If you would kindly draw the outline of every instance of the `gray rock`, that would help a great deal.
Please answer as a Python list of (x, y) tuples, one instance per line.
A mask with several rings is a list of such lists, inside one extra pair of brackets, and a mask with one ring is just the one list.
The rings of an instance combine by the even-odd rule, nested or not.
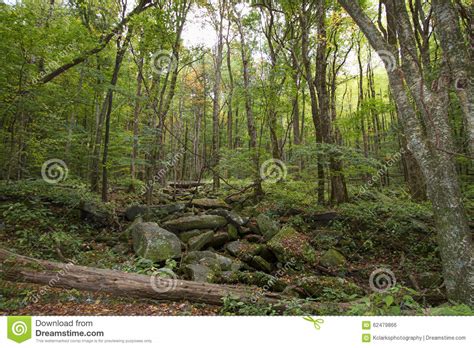
[(243, 226), (247, 224), (250, 218), (242, 217), (240, 215), (233, 211), (225, 210), (227, 209), (220, 209), (215, 209), (208, 211), (209, 214), (218, 215), (224, 217), (228, 220), (228, 222), (233, 224), (237, 226)]
[(200, 230), (198, 229), (193, 229), (195, 230), (186, 231), (179, 233), (178, 236), (184, 243), (188, 243), (188, 242), (191, 238), (199, 235), (207, 231)]
[(136, 225), (143, 222), (143, 219), (139, 216), (138, 216), (127, 229), (120, 234), (119, 239), (121, 241), (126, 242), (131, 238), (131, 234), (133, 230)]
[(263, 246), (256, 244), (252, 244), (245, 241), (233, 241), (226, 244), (225, 248), (231, 255), (241, 259), (246, 262), (252, 259), (252, 257), (258, 254)]
[(316, 260), (316, 253), (309, 242), (309, 238), (305, 235), (296, 231), (296, 230), (291, 227), (283, 227), (269, 242), (268, 240), (267, 245), (271, 251), (275, 254), (278, 260), (282, 262), (289, 262), (294, 260), (298, 263), (307, 263), (314, 264)]
[(227, 227), (227, 232), (230, 238), (230, 239), (234, 240), (238, 239), (239, 235), (237, 227), (234, 226), (236, 225), (230, 224)]
[(83, 201), (80, 205), (81, 214), (81, 218), (90, 223), (98, 227), (105, 227), (111, 224), (113, 220), (113, 216), (105, 206), (97, 202), (87, 201)]
[(330, 250), (326, 251), (320, 259), (319, 263), (323, 266), (329, 268), (339, 268), (343, 266), (346, 262), (345, 258), (341, 253), (334, 249), (328, 249)]
[(137, 255), (155, 262), (167, 260), (167, 259), (178, 258), (181, 256), (181, 243), (178, 237), (174, 234), (160, 227), (156, 223), (150, 222), (146, 222), (144, 223), (139, 223), (134, 226), (131, 232), (133, 240), (133, 244), (134, 250)]
[(216, 229), (224, 226), (227, 224), (227, 220), (221, 216), (213, 215), (195, 215), (193, 216), (188, 216), (168, 221), (163, 224), (164, 227), (169, 229), (174, 232), (186, 231), (196, 229)]
[(214, 236), (214, 232), (212, 230), (200, 234), (189, 239), (188, 243), (189, 249), (190, 250), (192, 251), (201, 250), (208, 244), (212, 241)]
[(278, 222), (273, 220), (273, 219), (264, 214), (261, 214), (257, 216), (257, 224), (261, 234), (265, 237), (266, 240), (269, 240), (279, 232), (280, 228), (280, 226)]
[(215, 232), (211, 241), (208, 245), (210, 247), (216, 248), (220, 248), (225, 245), (225, 244), (231, 240), (228, 233), (223, 231), (217, 231), (219, 232)]
[(167, 216), (183, 210), (185, 209), (185, 204), (179, 203), (175, 203), (171, 204), (159, 205), (154, 206), (140, 205), (136, 205), (128, 207), (125, 213), (126, 218), (130, 221), (132, 221), (138, 216), (142, 216), (145, 220), (154, 219), (161, 219)]
[(185, 273), (187, 279), (198, 282), (204, 282), (211, 283), (213, 282), (216, 275), (216, 274), (212, 269), (207, 266), (200, 264), (191, 264), (184, 266), (184, 275)]
[(273, 268), (272, 264), (271, 264), (260, 256), (254, 256), (249, 263), (250, 265), (251, 266), (258, 270), (259, 270), (263, 271), (267, 273), (271, 273), (273, 269)]
[(190, 251), (183, 259), (183, 264), (201, 264), (209, 267), (214, 270), (224, 270), (222, 271), (240, 269), (242, 265), (237, 261), (228, 257), (209, 251)]
[(199, 199), (193, 199), (191, 203), (194, 207), (195, 206), (206, 209), (213, 208), (218, 208), (229, 209), (231, 208), (226, 202), (221, 199), (201, 198)]

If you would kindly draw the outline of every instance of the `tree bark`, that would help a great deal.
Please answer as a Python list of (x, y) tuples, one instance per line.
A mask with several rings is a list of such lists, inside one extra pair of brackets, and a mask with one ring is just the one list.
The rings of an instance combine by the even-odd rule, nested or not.
[[(387, 18), (392, 18), (397, 22), (389, 30), (396, 32), (401, 50), (402, 66), (389, 67), (393, 62), (385, 61), (391, 90), (394, 96), (408, 144), (423, 173), (427, 187), (427, 195), (432, 203), (439, 244), (448, 299), (474, 306), (474, 261), (472, 237), (461, 195), (458, 176), (452, 157), (449, 152), (453, 145), (451, 130), (448, 120), (449, 90), (449, 71), (442, 67), (435, 85), (428, 87), (423, 78), (423, 72), (416, 60), (416, 45), (406, 7), (405, 1), (386, 2)], [(372, 47), (378, 52), (390, 52), (394, 57), (398, 57), (395, 45), (386, 42), (380, 32), (356, 2), (349, 0), (338, 0), (364, 33)], [(418, 115), (428, 127), (424, 128)]]
[[(176, 279), (169, 279), (122, 272), (113, 270), (95, 268), (36, 259), (16, 254), (0, 248), (0, 262), (1, 260), (0, 278), (10, 281), (42, 284), (53, 287), (91, 291), (103, 291), (118, 296), (145, 298), (166, 301), (179, 301), (184, 300), (215, 305), (222, 305), (225, 296), (233, 296), (242, 301), (250, 303), (256, 294), (256, 289), (248, 286), (203, 283)], [(276, 293), (267, 292), (258, 298), (261, 303), (276, 304), (285, 297)]]

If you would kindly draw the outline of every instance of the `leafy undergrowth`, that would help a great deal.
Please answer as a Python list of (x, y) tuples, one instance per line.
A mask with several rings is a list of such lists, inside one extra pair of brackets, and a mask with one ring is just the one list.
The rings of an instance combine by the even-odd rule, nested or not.
[[(253, 217), (262, 212), (279, 221), (282, 226), (288, 225), (305, 234), (319, 256), (329, 248), (334, 248), (343, 254), (348, 263), (334, 274), (358, 285), (367, 295), (351, 295), (327, 287), (319, 296), (273, 306), (250, 305), (231, 298), (226, 298), (222, 307), (184, 303), (159, 304), (131, 299), (114, 299), (105, 295), (54, 289), (50, 291), (36, 303), (27, 300), (34, 297), (40, 286), (0, 286), (0, 311), (7, 313), (69, 314), (160, 315), (186, 314), (193, 315), (277, 315), (307, 315), (312, 303), (352, 303), (342, 311), (335, 306), (322, 307), (320, 314), (369, 315), (473, 315), (465, 307), (452, 304), (445, 306), (446, 301), (441, 284), (441, 264), (435, 238), (432, 215), (429, 205), (412, 202), (403, 190), (372, 191), (334, 209), (335, 218), (321, 224), (315, 223), (313, 217), (329, 210), (315, 203), (314, 189), (301, 182), (288, 182), (265, 187), (267, 194), (257, 206), (246, 200), (238, 210)], [(20, 254), (62, 262), (71, 259), (75, 264), (150, 275), (163, 265), (153, 264), (134, 255), (129, 241), (120, 238), (120, 232), (127, 226), (121, 221), (118, 226), (99, 228), (82, 220), (77, 203), (85, 199), (101, 204), (97, 196), (87, 191), (85, 185), (72, 182), (67, 187), (53, 186), (36, 181), (11, 184), (0, 183), (0, 245)], [(395, 274), (394, 287), (382, 294), (371, 291), (368, 281), (372, 272), (381, 268), (388, 268)], [(123, 189), (110, 194), (116, 201), (105, 206), (112, 211), (122, 210), (132, 202), (136, 202), (136, 195)], [(412, 281), (421, 275), (436, 286), (429, 289), (418, 289)], [(297, 273), (288, 283), (295, 283), (302, 274)], [(287, 274), (278, 279), (283, 281), (292, 274)], [(165, 266), (175, 269), (174, 261)], [(304, 276), (312, 276), (314, 269)]]

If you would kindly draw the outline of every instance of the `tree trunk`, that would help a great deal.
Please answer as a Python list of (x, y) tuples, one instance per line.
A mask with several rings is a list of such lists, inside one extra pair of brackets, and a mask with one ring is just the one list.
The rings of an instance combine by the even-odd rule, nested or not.
[[(472, 237), (462, 199), (457, 172), (450, 151), (453, 146), (451, 130), (448, 120), (449, 92), (449, 71), (442, 67), (435, 84), (430, 87), (426, 85), (423, 74), (412, 51), (416, 49), (416, 43), (406, 9), (405, 2), (386, 2), (387, 17), (394, 20), (389, 30), (392, 34), (396, 32), (401, 50), (402, 66), (392, 66), (392, 62), (384, 60), (389, 78), (390, 87), (396, 103), (408, 144), (423, 173), (427, 187), (428, 197), (432, 203), (439, 243), (445, 283), (449, 300), (474, 306), (474, 261)], [(395, 45), (387, 43), (381, 33), (356, 2), (349, 0), (338, 0), (364, 33), (372, 47), (378, 52), (388, 52), (397, 58)], [(423, 127), (419, 116), (427, 126)]]
[[(186, 301), (218, 305), (222, 305), (226, 296), (234, 296), (241, 301), (250, 303), (255, 296), (256, 289), (246, 286), (203, 283), (176, 279), (169, 279), (111, 270), (80, 266), (70, 263), (66, 264), (31, 258), (16, 254), (0, 248), (0, 260), (2, 264), (0, 271), (0, 278), (10, 281), (42, 284), (52, 287), (90, 291), (103, 291), (118, 296), (145, 298), (166, 301)], [(276, 293), (267, 292), (262, 296), (258, 296), (258, 300), (263, 303), (276, 304), (286, 297)]]
[(238, 14), (235, 19), (238, 29), (240, 37), (242, 65), (243, 67), (244, 91), (245, 101), (245, 107), (247, 118), (247, 126), (250, 139), (249, 143), (249, 147), (252, 152), (252, 156), (254, 167), (254, 192), (257, 197), (263, 195), (263, 191), (261, 183), (262, 180), (260, 176), (258, 149), (257, 148), (257, 134), (255, 125), (255, 121), (253, 113), (250, 91), (249, 59), (250, 59), (249, 55), (246, 50), (245, 33), (244, 35), (243, 26), (241, 21), (240, 14)]
[(130, 28), (127, 36), (122, 43), (120, 37), (117, 41), (117, 50), (115, 62), (114, 69), (111, 81), (111, 86), (108, 90), (107, 95), (107, 110), (105, 116), (105, 130), (104, 143), (102, 163), (102, 201), (107, 203), (108, 199), (108, 154), (108, 150), (110, 135), (110, 121), (113, 103), (113, 96), (114, 92), (113, 88), (117, 85), (118, 77), (123, 58), (125, 54), (128, 43), (131, 37), (132, 30)]

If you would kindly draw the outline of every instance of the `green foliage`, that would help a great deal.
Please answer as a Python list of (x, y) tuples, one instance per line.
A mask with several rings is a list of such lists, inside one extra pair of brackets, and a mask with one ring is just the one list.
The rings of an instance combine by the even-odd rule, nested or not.
[(356, 304), (352, 305), (347, 314), (352, 315), (368, 315), (372, 316), (385, 315), (402, 315), (404, 311), (410, 311), (421, 312), (421, 306), (412, 298), (417, 295), (416, 291), (405, 287), (395, 286), (382, 293), (375, 292), (370, 295), (359, 300)]
[[(403, 250), (417, 254), (428, 254), (436, 251), (436, 236), (433, 226), (432, 213), (429, 204), (419, 204), (411, 201), (404, 191), (387, 191), (381, 192), (371, 191), (358, 197), (355, 202), (341, 205), (339, 211), (343, 220), (332, 226), (345, 231), (352, 231), (350, 237), (355, 249), (364, 244), (363, 252), (374, 253), (377, 249), (381, 252), (386, 249)], [(366, 200), (369, 194), (372, 199)]]
[(263, 304), (257, 303), (251, 304), (241, 301), (237, 298), (230, 296), (228, 296), (223, 298), (223, 305), (220, 311), (220, 315), (252, 315), (256, 316), (275, 315), (278, 313), (271, 304)]
[(425, 312), (429, 315), (438, 316), (474, 316), (474, 309), (464, 304), (460, 304), (456, 305), (445, 305), (434, 308), (429, 309)]

